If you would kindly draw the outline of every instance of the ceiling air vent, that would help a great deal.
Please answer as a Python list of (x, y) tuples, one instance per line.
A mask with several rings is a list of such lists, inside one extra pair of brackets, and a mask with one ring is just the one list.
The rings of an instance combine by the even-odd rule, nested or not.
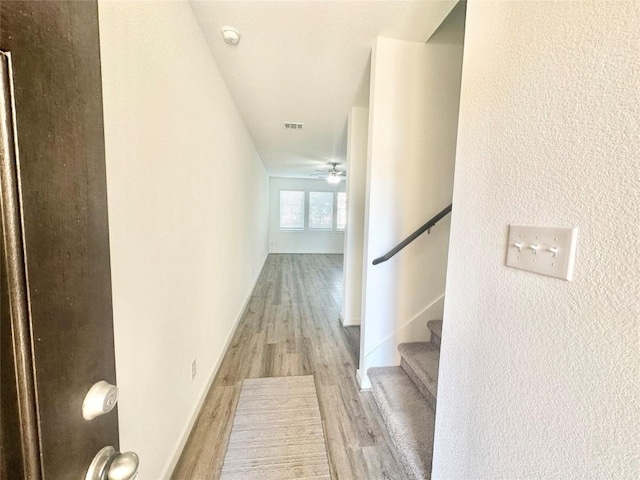
[(285, 129), (298, 129), (298, 130), (303, 128), (303, 123), (289, 122), (284, 122), (283, 124)]

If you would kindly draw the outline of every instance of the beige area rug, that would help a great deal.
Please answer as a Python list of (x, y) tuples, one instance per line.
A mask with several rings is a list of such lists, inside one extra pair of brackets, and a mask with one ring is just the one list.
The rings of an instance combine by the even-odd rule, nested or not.
[(330, 479), (328, 460), (319, 407), (313, 376), (274, 377), (244, 380), (225, 457), (221, 476), (222, 480), (248, 479), (253, 480), (320, 479)]

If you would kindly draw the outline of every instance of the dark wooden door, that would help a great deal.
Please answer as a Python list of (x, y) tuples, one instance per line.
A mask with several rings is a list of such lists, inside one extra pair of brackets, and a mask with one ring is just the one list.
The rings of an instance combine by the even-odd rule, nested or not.
[(7, 478), (82, 479), (94, 455), (107, 444), (118, 448), (117, 410), (87, 422), (81, 415), (82, 400), (91, 386), (100, 379), (115, 384), (115, 372), (100, 65), (97, 3), (93, 1), (0, 1), (0, 46), (5, 67), (3, 74), (14, 84), (9, 96), (11, 115), (5, 129), (2, 153), (3, 172), (2, 211), (3, 222), (1, 334), (2, 428), (0, 473)]

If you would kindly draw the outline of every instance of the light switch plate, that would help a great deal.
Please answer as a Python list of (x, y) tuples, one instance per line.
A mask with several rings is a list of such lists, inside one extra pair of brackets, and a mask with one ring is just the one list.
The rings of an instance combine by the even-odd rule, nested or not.
[(506, 265), (512, 267), (548, 276), (572, 281), (573, 276), (577, 239), (577, 227), (549, 227), (510, 225), (507, 252)]

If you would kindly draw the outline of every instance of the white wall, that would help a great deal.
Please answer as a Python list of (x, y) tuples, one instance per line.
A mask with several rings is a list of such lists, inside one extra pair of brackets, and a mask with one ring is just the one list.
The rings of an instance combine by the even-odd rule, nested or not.
[[(640, 191), (640, 2), (469, 2), (468, 9), (449, 265), (439, 383), (433, 478), (446, 480), (515, 478), (640, 479)], [(509, 223), (579, 226), (575, 279), (572, 283), (504, 267), (508, 227)]]
[(369, 367), (398, 364), (397, 343), (426, 340), (428, 336), (427, 320), (441, 318), (450, 220), (448, 216), (433, 229), (430, 235), (424, 234), (386, 263), (373, 266), (372, 261), (392, 248), (451, 202), (462, 55), (462, 44), (429, 44), (378, 37), (372, 55), (372, 80), (371, 84), (365, 225), (365, 248), (363, 314), (360, 368), (364, 388), (368, 381), (362, 375)]
[(366, 175), (368, 132), (368, 120), (369, 112), (368, 108), (353, 107), (348, 118), (347, 161), (347, 174), (346, 183), (348, 220), (344, 237), (343, 292), (343, 304), (341, 314), (341, 320), (345, 326), (361, 325), (362, 279), (364, 236), (364, 225), (366, 182)]
[[(344, 231), (311, 231), (306, 227), (308, 223), (308, 197), (305, 201), (305, 231), (281, 231), (279, 227), (279, 191), (284, 190), (297, 190), (323, 192), (345, 191), (345, 183), (343, 179), (337, 186), (329, 184), (325, 179), (304, 179), (273, 177), (269, 178), (269, 253), (303, 253), (326, 254), (342, 254), (344, 250)], [(335, 197), (334, 199), (334, 226), (335, 222)]]
[[(136, 451), (141, 457), (140, 480), (156, 480), (168, 476), (227, 342), (267, 255), (267, 179), (265, 171), (187, 2), (99, 2), (102, 64), (117, 375), (121, 394), (119, 404), (121, 449)], [(197, 358), (197, 376), (191, 381), (191, 362)]]

